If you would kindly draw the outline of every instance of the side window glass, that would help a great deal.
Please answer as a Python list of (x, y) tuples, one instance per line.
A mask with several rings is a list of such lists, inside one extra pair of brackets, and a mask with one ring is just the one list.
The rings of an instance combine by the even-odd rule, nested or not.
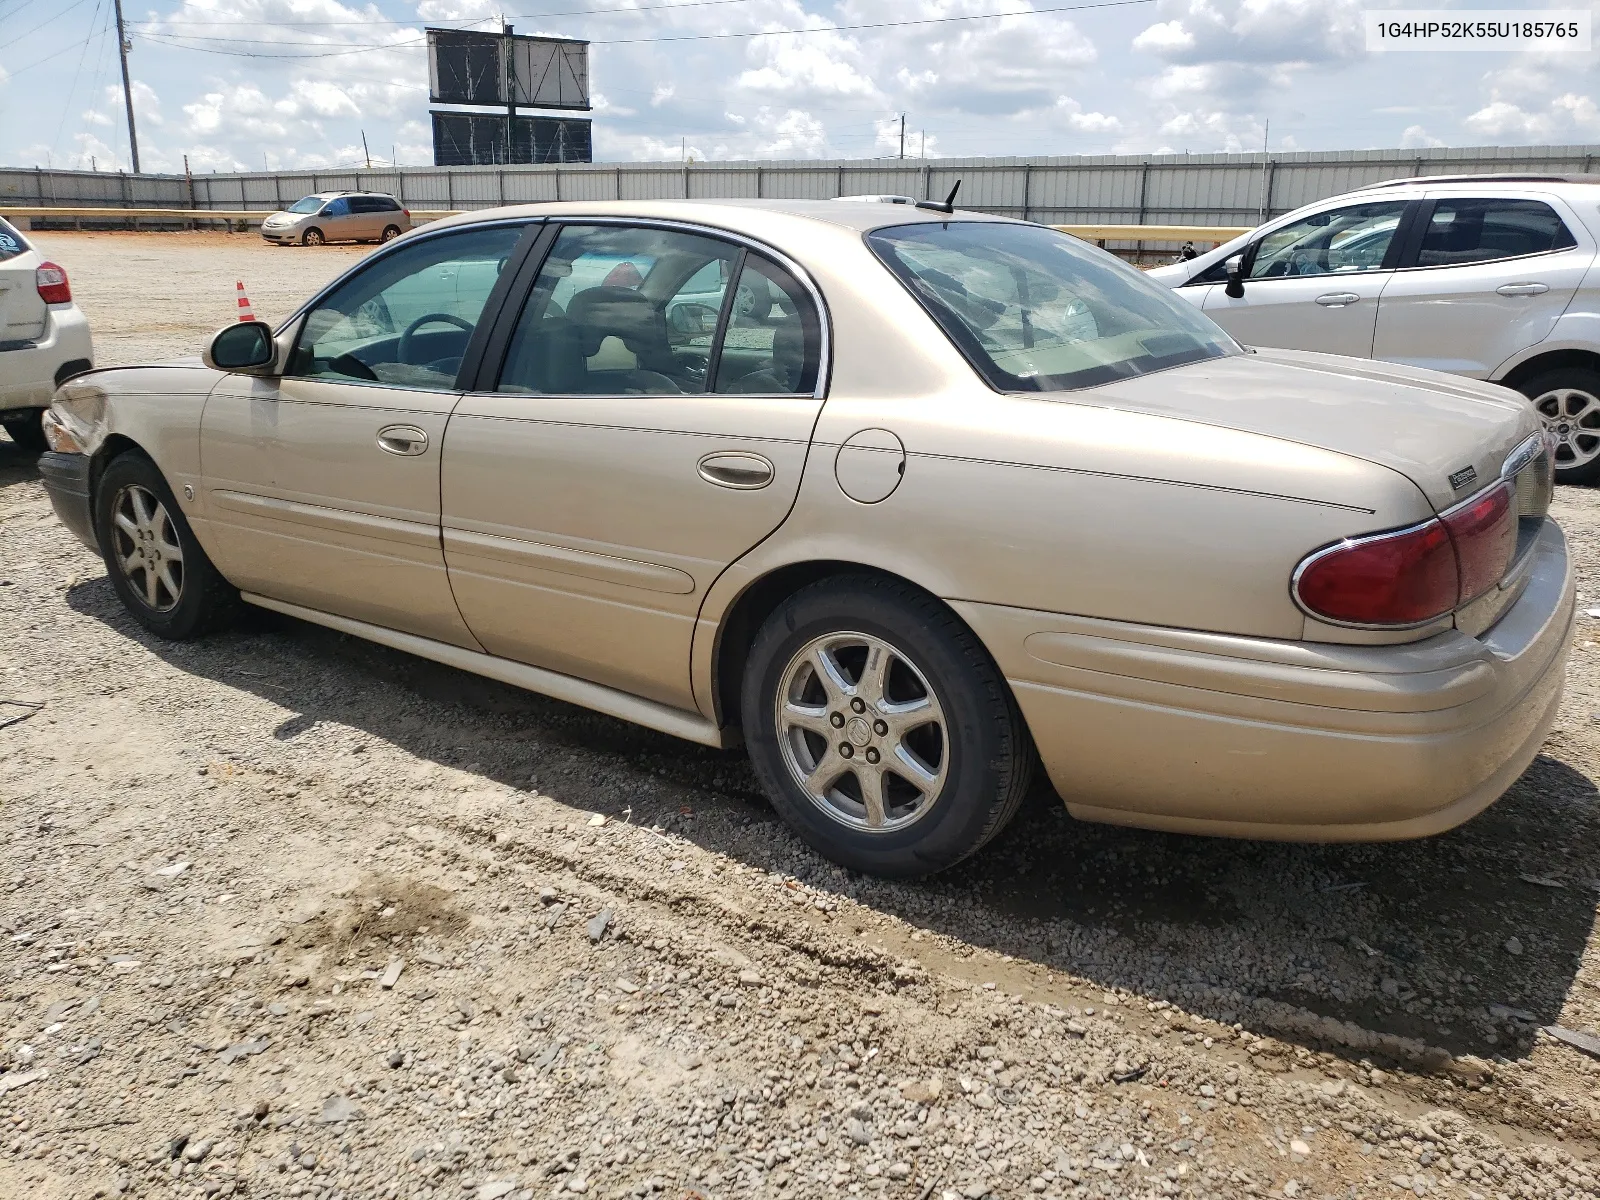
[(1522, 256), (1573, 247), (1577, 241), (1550, 205), (1531, 199), (1439, 199), (1435, 204), (1418, 255), (1417, 266), (1449, 266)]
[(821, 357), (821, 330), (819, 316), (809, 296), (789, 272), (754, 251), (747, 256), (735, 290), (717, 369), (714, 390), (720, 393), (770, 394), (812, 394), (816, 389)]
[(350, 201), (346, 198), (339, 198), (330, 202), (324, 211), (324, 215), (331, 216), (341, 216), (348, 215), (350, 211)]
[(620, 226), (567, 226), (558, 234), (517, 322), (497, 389), (503, 392), (560, 395), (682, 394), (704, 392), (726, 282), (739, 255), (738, 248), (716, 239), (669, 230)]
[(291, 359), (287, 375), (347, 382), (358, 380), (397, 387), (439, 390), (452, 388), (467, 346), (490, 293), (524, 230), (519, 226), (499, 226), (430, 238), (379, 259), (346, 281), (306, 316)]
[(1406, 201), (1386, 201), (1356, 205), (1320, 213), (1270, 232), (1260, 241), (1248, 277), (1254, 280), (1307, 275), (1344, 274), (1380, 270), (1406, 206)]

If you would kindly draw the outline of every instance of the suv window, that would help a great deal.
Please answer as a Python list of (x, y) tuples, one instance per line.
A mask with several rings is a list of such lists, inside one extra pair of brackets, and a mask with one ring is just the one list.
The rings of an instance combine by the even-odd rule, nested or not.
[(1419, 249), (1416, 265), (1422, 267), (1461, 265), (1547, 252), (1573, 247), (1577, 242), (1555, 211), (1542, 201), (1523, 199), (1450, 198), (1436, 201)]
[(701, 393), (706, 389), (728, 289), (740, 255), (740, 248), (710, 237), (664, 229), (615, 226), (567, 226), (558, 235), (519, 317), (498, 386), (500, 392), (560, 395), (621, 395)]
[(1382, 269), (1408, 200), (1362, 203), (1317, 213), (1270, 232), (1257, 243), (1247, 277), (1253, 280), (1312, 275), (1357, 273)]
[(379, 259), (344, 282), (306, 316), (286, 374), (341, 382), (364, 381), (396, 387), (438, 390), (453, 388), (467, 344), (488, 298), (524, 230), (519, 226), (496, 226), (431, 237)]
[(16, 229), (1, 217), (0, 219), (0, 262), (13, 258), (27, 252), (30, 248), (28, 243)]
[(343, 197), (330, 201), (323, 211), (323, 215), (330, 216), (341, 216), (348, 215), (351, 211), (349, 199)]

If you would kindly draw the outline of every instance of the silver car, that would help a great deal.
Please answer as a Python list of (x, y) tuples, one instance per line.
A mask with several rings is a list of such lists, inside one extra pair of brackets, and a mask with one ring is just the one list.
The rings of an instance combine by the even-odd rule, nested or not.
[(410, 214), (394, 197), (383, 193), (343, 191), (308, 195), (284, 210), (272, 214), (265, 219), (260, 232), (266, 241), (277, 244), (321, 245), (330, 242), (387, 242), (412, 229)]

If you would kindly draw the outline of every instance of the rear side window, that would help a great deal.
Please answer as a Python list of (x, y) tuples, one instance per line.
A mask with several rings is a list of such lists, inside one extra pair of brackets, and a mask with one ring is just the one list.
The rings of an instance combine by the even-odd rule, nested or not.
[(788, 271), (753, 251), (746, 256), (728, 315), (716, 371), (714, 389), (718, 393), (811, 395), (816, 387), (821, 355), (821, 328), (818, 314), (807, 293)]
[(28, 243), (14, 227), (2, 218), (0, 218), (0, 262), (8, 260), (28, 251), (30, 247)]
[(1451, 199), (1436, 200), (1418, 254), (1416, 266), (1429, 267), (1460, 265), (1548, 252), (1574, 247), (1577, 241), (1550, 205), (1529, 199)]

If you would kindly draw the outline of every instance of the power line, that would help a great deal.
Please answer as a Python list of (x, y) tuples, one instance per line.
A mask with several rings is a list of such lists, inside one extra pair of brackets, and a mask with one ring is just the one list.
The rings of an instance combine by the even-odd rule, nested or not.
[(60, 122), (51, 143), (52, 152), (58, 144), (72, 106), (72, 100), (80, 77), (90, 44), (98, 37), (104, 37), (104, 28), (97, 34), (93, 32), (96, 21), (99, 15), (105, 0), (96, 0), (96, 6), (89, 23), (91, 33), (82, 43), (80, 56), (67, 93)]
[[(975, 14), (789, 29), (602, 39), (589, 39), (590, 45), (656, 44), (795, 36), (927, 26), (1047, 15), (1153, 4), (1157, 0), (1099, 0), (1090, 3), (1008, 12)], [(194, 35), (163, 35), (145, 32), (146, 39), (175, 47), (200, 52), (258, 59), (318, 59), (411, 48), (425, 43), (425, 36), (383, 45), (359, 46), (317, 53), (297, 54), (270, 54), (252, 50), (233, 50), (185, 44), (200, 39)], [(242, 39), (203, 39), (221, 41), (237, 41)], [(275, 43), (313, 45), (327, 43)]]
[(74, 2), (58, 10), (51, 16), (21, 34), (13, 36), (10, 40), (10, 44), (14, 45), (39, 30), (51, 24), (56, 20), (84, 4), (88, 0), (74, 0)]
[[(605, 8), (574, 9), (544, 13), (507, 13), (504, 19), (537, 21), (564, 16), (632, 15), (644, 13), (764, 2), (764, 0), (685, 0), (684, 3), (643, 5)], [(301, 21), (290, 18), (259, 21), (178, 21), (159, 18), (154, 22), (165, 26), (202, 27), (249, 25), (293, 26), (298, 28), (364, 26), (383, 24), (414, 26), (422, 22), (417, 20), (383, 19), (344, 21)], [(472, 19), (463, 18), (437, 21), (437, 25), (467, 25), (488, 22), (500, 23), (497, 16)]]

